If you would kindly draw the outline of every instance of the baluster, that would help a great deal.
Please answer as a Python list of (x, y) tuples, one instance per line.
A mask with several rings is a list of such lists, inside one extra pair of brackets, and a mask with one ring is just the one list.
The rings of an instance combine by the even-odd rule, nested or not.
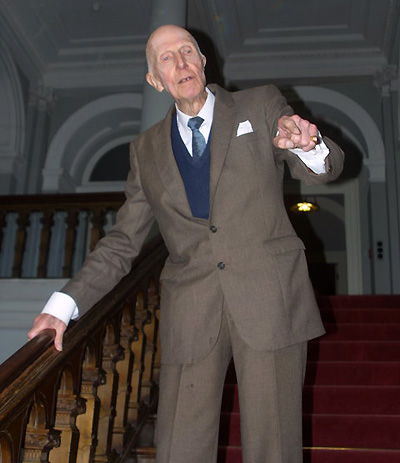
[(22, 273), (22, 269), (23, 255), (26, 239), (28, 222), (29, 222), (29, 215), (30, 215), (28, 211), (21, 211), (18, 215), (17, 222), (18, 228), (16, 233), (16, 237), (14, 257), (14, 264), (12, 270), (12, 278), (20, 278)]
[(26, 430), (22, 463), (49, 463), (49, 453), (51, 449), (60, 445), (60, 438), (61, 432), (53, 429), (51, 430), (46, 429), (45, 420), (46, 413), (44, 405), (35, 401), (32, 408)]
[[(157, 330), (157, 320), (154, 313), (154, 309), (156, 301), (149, 285), (147, 296), (147, 310), (143, 307), (142, 327), (145, 341), (144, 346), (143, 369), (140, 397), (141, 406), (143, 410), (150, 409), (153, 404), (153, 401), (156, 385), (153, 380), (153, 374), (156, 348)], [(156, 415), (153, 414), (148, 416), (147, 420), (141, 433), (140, 445), (146, 447), (154, 447), (154, 441), (156, 422)]]
[(86, 400), (86, 412), (77, 416), (76, 424), (80, 434), (77, 457), (76, 460), (77, 463), (85, 463), (92, 462), (97, 444), (97, 431), (100, 405), (100, 401), (97, 395), (97, 390), (100, 385), (105, 383), (106, 379), (104, 371), (95, 367), (95, 360), (92, 347), (88, 346), (86, 350), (85, 359), (83, 365), (81, 392), (80, 396)]
[(0, 253), (2, 249), (3, 235), (3, 230), (5, 226), (6, 222), (6, 216), (7, 212), (5, 210), (1, 209), (0, 212)]
[(14, 461), (13, 457), (12, 456), (13, 452), (12, 451), (12, 443), (9, 436), (5, 433), (0, 433), (0, 462), (3, 463), (13, 463)]
[(37, 278), (45, 278), (47, 275), (47, 266), (49, 253), (50, 243), (50, 238), (51, 228), (53, 221), (53, 212), (46, 209), (43, 213), (41, 220), (42, 227), (40, 236), (39, 253), (39, 259), (37, 271)]
[(154, 384), (152, 379), (155, 351), (156, 327), (156, 318), (153, 312), (150, 303), (146, 311), (147, 317), (144, 321), (143, 328), (145, 335), (145, 350), (143, 371), (143, 375), (141, 395), (141, 400), (148, 406), (151, 404), (152, 394), (154, 388)]
[(115, 330), (112, 325), (108, 325), (106, 331), (103, 353), (102, 369), (106, 372), (106, 382), (98, 388), (98, 395), (101, 404), (98, 425), (98, 444), (95, 453), (94, 462), (109, 462), (112, 439), (112, 434), (115, 415), (115, 408), (118, 386), (118, 374), (115, 366), (116, 362), (122, 359), (124, 355), (122, 347), (115, 342)]
[(73, 391), (73, 381), (72, 374), (68, 371), (64, 371), (62, 377), (58, 394), (56, 412), (55, 428), (62, 431), (61, 445), (57, 448), (53, 449), (50, 454), (52, 463), (56, 463), (75, 462), (78, 449), (79, 435), (79, 431), (76, 425), (76, 416), (86, 412), (85, 399), (76, 397)]
[(155, 352), (154, 357), (153, 363), (152, 378), (154, 383), (159, 384), (160, 364), (160, 338), (159, 333), (160, 311), (160, 300), (158, 292), (157, 287), (154, 280), (151, 280), (149, 287), (149, 305), (151, 309), (149, 308), (153, 314), (155, 321), (156, 328), (155, 333), (155, 339), (153, 340), (153, 344)]
[(127, 432), (127, 415), (131, 388), (130, 383), (132, 374), (133, 358), (133, 354), (130, 348), (134, 337), (134, 328), (131, 324), (131, 310), (129, 304), (125, 303), (122, 313), (120, 339), (120, 343), (124, 350), (124, 358), (116, 364), (119, 377), (116, 405), (116, 414), (113, 431), (113, 435), (112, 448), (119, 452), (123, 450), (124, 444), (124, 438)]
[(90, 236), (90, 251), (93, 251), (97, 243), (104, 235), (105, 212), (103, 209), (95, 209), (92, 215), (91, 222), (92, 226)]
[(67, 211), (68, 215), (66, 220), (67, 226), (65, 237), (64, 256), (64, 262), (62, 270), (63, 272), (63, 277), (67, 278), (71, 277), (72, 271), (73, 253), (75, 248), (76, 230), (77, 225), (78, 221), (78, 211), (75, 207)]
[(134, 325), (134, 338), (131, 347), (134, 358), (131, 385), (132, 383), (132, 388), (128, 411), (128, 422), (134, 426), (137, 422), (139, 417), (141, 406), (140, 401), (143, 370), (143, 363), (145, 347), (145, 338), (142, 326), (143, 324), (142, 319), (137, 315), (143, 313), (143, 306), (144, 304), (143, 295), (140, 291), (136, 296), (136, 301)]

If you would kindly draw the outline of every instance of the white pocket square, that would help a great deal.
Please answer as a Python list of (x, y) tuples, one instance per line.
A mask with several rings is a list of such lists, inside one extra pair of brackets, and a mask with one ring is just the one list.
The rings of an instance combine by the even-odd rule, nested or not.
[(238, 127), (236, 136), (238, 137), (245, 134), (253, 132), (253, 129), (251, 124), (249, 120), (247, 120), (243, 122), (240, 122)]

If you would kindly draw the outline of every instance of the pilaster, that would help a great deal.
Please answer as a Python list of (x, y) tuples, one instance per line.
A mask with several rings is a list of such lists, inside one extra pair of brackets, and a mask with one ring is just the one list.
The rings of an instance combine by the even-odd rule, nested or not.
[(52, 88), (39, 85), (30, 88), (28, 107), (28, 117), (27, 150), (31, 147), (27, 157), (28, 159), (28, 165), (26, 177), (26, 193), (33, 194), (40, 193), (42, 184), (42, 169), (43, 169), (49, 144), (49, 134), (50, 116), (51, 110), (56, 102), (56, 97)]
[[(400, 164), (397, 158), (396, 127), (394, 117), (393, 106), (397, 104), (395, 92), (398, 71), (396, 66), (384, 66), (380, 72), (375, 75), (375, 84), (380, 89), (382, 106), (381, 105), (383, 136), (385, 148), (386, 168), (386, 180), (385, 187), (371, 184), (371, 214), (373, 218), (373, 259), (375, 270), (376, 293), (400, 293), (400, 287), (400, 203), (399, 199), (400, 193)], [(387, 226), (387, 232), (385, 237), (382, 229), (385, 222)], [(381, 271), (382, 264), (385, 264), (385, 273)], [(387, 217), (381, 216), (386, 211)], [(382, 236), (377, 233), (379, 228)]]

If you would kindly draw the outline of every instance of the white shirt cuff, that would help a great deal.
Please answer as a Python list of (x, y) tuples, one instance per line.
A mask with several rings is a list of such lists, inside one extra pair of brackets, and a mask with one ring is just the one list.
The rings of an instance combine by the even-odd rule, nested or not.
[(52, 315), (64, 322), (67, 326), (71, 319), (75, 319), (79, 317), (79, 310), (75, 302), (72, 297), (64, 293), (58, 292), (54, 292), (51, 296), (43, 309), (41, 313), (44, 313)]
[(321, 174), (326, 173), (325, 164), (325, 159), (329, 153), (329, 149), (326, 145), (321, 138), (321, 142), (312, 150), (308, 152), (303, 151), (303, 150), (298, 148), (294, 149), (290, 149), (290, 151), (297, 155), (306, 165), (310, 169), (317, 174)]

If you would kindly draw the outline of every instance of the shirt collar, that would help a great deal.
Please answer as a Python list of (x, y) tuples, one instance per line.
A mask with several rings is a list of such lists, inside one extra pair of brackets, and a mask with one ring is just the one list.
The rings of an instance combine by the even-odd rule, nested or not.
[[(207, 98), (205, 103), (197, 115), (204, 119), (203, 125), (208, 125), (206, 126), (211, 127), (213, 118), (213, 114), (215, 102), (215, 95), (206, 87), (207, 94)], [(180, 125), (186, 129), (188, 128), (187, 125), (188, 120), (194, 116), (189, 116), (184, 113), (178, 108), (176, 104), (175, 104), (177, 115), (178, 126)]]

